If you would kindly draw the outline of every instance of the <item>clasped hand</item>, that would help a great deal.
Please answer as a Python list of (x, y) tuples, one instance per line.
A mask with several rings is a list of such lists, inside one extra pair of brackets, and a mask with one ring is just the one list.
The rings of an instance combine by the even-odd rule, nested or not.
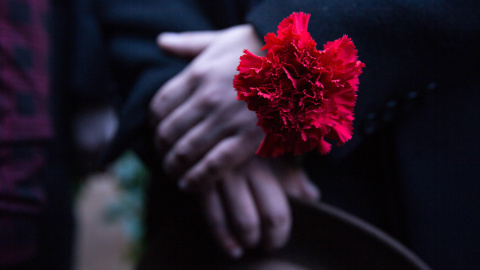
[(272, 166), (272, 162), (282, 162), (260, 159), (254, 154), (263, 136), (262, 130), (255, 125), (256, 121), (255, 114), (247, 109), (245, 104), (236, 100), (232, 82), (240, 56), (245, 48), (259, 55), (261, 44), (251, 25), (241, 25), (219, 31), (172, 33), (165, 33), (159, 36), (158, 43), (162, 49), (180, 57), (194, 57), (192, 61), (185, 69), (162, 86), (151, 101), (150, 108), (155, 125), (154, 141), (160, 155), (163, 159), (163, 170), (173, 179), (177, 181), (180, 188), (200, 192), (205, 215), (215, 237), (224, 251), (232, 257), (240, 257), (245, 248), (252, 248), (260, 245), (267, 249), (282, 247), (288, 239), (291, 223), (290, 209), (286, 198), (286, 194), (312, 200), (318, 199), (320, 193), (300, 169), (289, 166)]
[(245, 108), (245, 104), (237, 100), (232, 81), (243, 49), (258, 51), (261, 45), (251, 26), (241, 25), (221, 31), (203, 32), (194, 32), (178, 34), (169, 33), (160, 35), (159, 44), (165, 50), (183, 57), (195, 56), (192, 62), (181, 72), (166, 83), (153, 98), (150, 107), (157, 124), (155, 136), (155, 143), (159, 149), (159, 153), (164, 156), (164, 171), (174, 178), (180, 178), (179, 187), (191, 189), (214, 181), (252, 156), (259, 144), (263, 135), (261, 129), (255, 125), (257, 120), (255, 114)]

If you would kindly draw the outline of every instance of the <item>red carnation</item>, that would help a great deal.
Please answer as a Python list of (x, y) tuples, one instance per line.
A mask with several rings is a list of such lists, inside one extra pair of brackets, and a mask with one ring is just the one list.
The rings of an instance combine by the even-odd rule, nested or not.
[(280, 23), (277, 34), (270, 33), (265, 36), (266, 45), (261, 50), (267, 50), (266, 57), (256, 56), (246, 49), (237, 68), (239, 74), (234, 77), (234, 86), (237, 92), (237, 99), (246, 101), (249, 109), (257, 113), (258, 125), (262, 127), (266, 135), (257, 151), (257, 155), (274, 157), (286, 153), (297, 155), (317, 148), (320, 153), (327, 154), (332, 147), (324, 138), (336, 140), (339, 146), (352, 138), (354, 117), (353, 110), (356, 101), (359, 79), (364, 64), (357, 60), (357, 51), (352, 41), (345, 35), (340, 39), (324, 44), (324, 51), (317, 50), (315, 42), (307, 31), (310, 14), (294, 13)]

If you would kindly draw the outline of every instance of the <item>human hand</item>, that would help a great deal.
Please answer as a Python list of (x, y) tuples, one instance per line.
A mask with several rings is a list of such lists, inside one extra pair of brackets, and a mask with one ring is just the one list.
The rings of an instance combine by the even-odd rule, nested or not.
[(263, 136), (261, 129), (255, 125), (256, 121), (255, 114), (247, 109), (244, 103), (237, 100), (232, 81), (243, 50), (247, 49), (258, 54), (260, 53), (261, 44), (251, 25), (241, 25), (218, 31), (175, 33), (165, 33), (159, 36), (158, 41), (161, 48), (178, 56), (196, 57), (185, 69), (162, 86), (149, 104), (152, 113), (156, 130), (154, 140), (164, 160), (163, 164), (165, 172), (173, 178), (180, 178), (179, 186), (187, 188), (212, 182), (253, 156)]
[(204, 211), (207, 221), (214, 236), (221, 248), (232, 258), (240, 258), (246, 248), (254, 248), (259, 246), (267, 250), (280, 248), (285, 245), (289, 237), (291, 226), (291, 216), (286, 194), (306, 200), (314, 201), (319, 199), (320, 194), (318, 190), (300, 169), (289, 166), (271, 166), (271, 162), (277, 162), (277, 160), (271, 161), (255, 158), (245, 166), (230, 172), (221, 180), (206, 187), (201, 193)]

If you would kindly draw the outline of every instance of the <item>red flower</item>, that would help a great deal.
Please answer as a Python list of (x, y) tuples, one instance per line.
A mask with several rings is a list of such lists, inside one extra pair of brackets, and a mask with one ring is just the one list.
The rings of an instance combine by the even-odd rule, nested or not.
[(257, 155), (274, 157), (286, 153), (297, 155), (317, 148), (320, 153), (327, 154), (332, 147), (324, 138), (336, 140), (338, 146), (351, 139), (353, 131), (352, 122), (354, 118), (353, 110), (356, 101), (359, 79), (364, 64), (357, 60), (357, 51), (352, 41), (345, 35), (340, 39), (324, 44), (324, 51), (317, 50), (315, 42), (307, 31), (310, 14), (294, 13), (280, 23), (277, 34), (270, 33), (265, 36), (266, 45), (261, 50), (267, 50), (266, 57), (257, 56), (246, 50), (240, 58), (240, 63), (237, 69), (240, 73), (234, 77), (234, 86), (237, 92), (237, 99), (246, 101), (249, 109), (257, 113), (258, 125), (262, 127), (266, 135), (257, 151)]

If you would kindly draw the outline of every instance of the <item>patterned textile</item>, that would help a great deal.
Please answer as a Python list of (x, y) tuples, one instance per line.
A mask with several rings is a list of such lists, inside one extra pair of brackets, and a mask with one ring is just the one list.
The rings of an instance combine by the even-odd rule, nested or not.
[(0, 268), (5, 265), (27, 260), (32, 258), (35, 252), (36, 224), (36, 216), (40, 213), (44, 198), (41, 186), (41, 176), (46, 157), (45, 148), (48, 140), (52, 135), (48, 103), (49, 93), (49, 84), (48, 51), (49, 46), (47, 28), (48, 2), (44, 0), (0, 0)]

